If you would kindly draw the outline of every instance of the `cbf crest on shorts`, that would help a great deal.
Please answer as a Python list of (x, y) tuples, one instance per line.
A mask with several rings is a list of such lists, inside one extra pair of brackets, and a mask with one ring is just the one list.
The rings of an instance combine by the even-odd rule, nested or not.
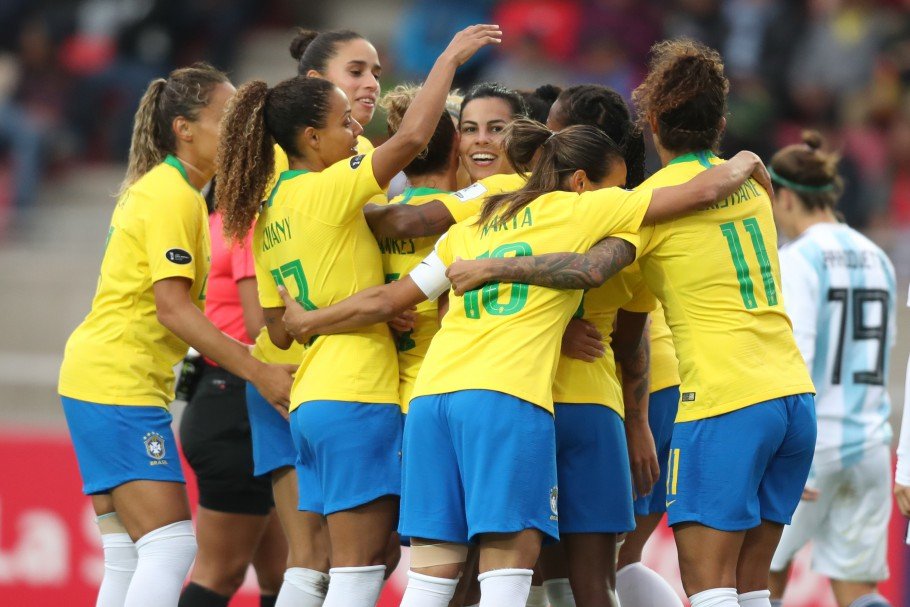
[(143, 438), (143, 440), (147, 454), (151, 458), (150, 465), (168, 464), (164, 459), (166, 454), (165, 441), (163, 436), (156, 432), (148, 432)]
[(550, 489), (549, 499), (551, 512), (550, 520), (557, 521), (558, 519), (558, 488), (559, 487), (555, 486)]

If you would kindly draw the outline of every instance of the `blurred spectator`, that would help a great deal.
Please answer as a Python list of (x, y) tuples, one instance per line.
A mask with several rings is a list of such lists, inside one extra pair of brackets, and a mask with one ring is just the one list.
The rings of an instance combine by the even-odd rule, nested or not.
[(636, 84), (644, 76), (651, 46), (662, 37), (662, 15), (656, 3), (647, 3), (634, 0), (586, 0), (582, 6), (582, 22), (580, 34), (580, 46), (587, 49), (592, 44), (607, 39), (622, 50), (628, 64), (635, 73)]
[(510, 52), (505, 52), (500, 59), (492, 63), (489, 68), (483, 71), (483, 80), (502, 84), (513, 89), (533, 89), (542, 84), (560, 82), (565, 79), (565, 70), (553, 61), (544, 51), (542, 42), (533, 32), (525, 32), (518, 40), (512, 43)]
[(721, 11), (721, 0), (677, 0), (671, 3), (673, 7), (666, 15), (664, 37), (669, 38), (688, 37), (699, 41), (715, 49), (721, 50), (726, 36), (727, 24)]

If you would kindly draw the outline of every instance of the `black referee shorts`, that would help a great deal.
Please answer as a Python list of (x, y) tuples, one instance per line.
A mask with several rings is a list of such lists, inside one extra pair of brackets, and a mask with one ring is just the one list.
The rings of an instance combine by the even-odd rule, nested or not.
[(264, 515), (274, 506), (271, 483), (268, 476), (256, 478), (253, 474), (253, 463), (251, 434), (245, 398), (245, 382), (222, 368), (205, 364), (195, 393), (189, 401), (182, 418), (179, 434), (184, 453), (197, 478), (200, 505), (210, 510), (228, 513)]

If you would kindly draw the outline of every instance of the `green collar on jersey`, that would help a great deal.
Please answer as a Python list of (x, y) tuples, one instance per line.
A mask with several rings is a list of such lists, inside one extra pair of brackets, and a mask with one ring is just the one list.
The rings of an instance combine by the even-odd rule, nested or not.
[(178, 170), (178, 171), (187, 183), (196, 190), (195, 186), (190, 182), (187, 171), (183, 165), (175, 155), (168, 154), (163, 162), (168, 165)]
[(711, 158), (716, 158), (715, 154), (709, 150), (703, 150), (689, 153), (677, 157), (670, 161), (667, 165), (668, 166), (681, 163), (697, 161), (705, 168), (712, 168), (713, 165), (709, 162)]
[(407, 187), (402, 194), (403, 197), (399, 204), (407, 204), (410, 200), (412, 198), (416, 196), (420, 196), (449, 193), (439, 189), (427, 187)]
[(310, 172), (308, 169), (301, 169), (299, 170), (287, 170), (279, 174), (277, 181), (270, 194), (266, 206), (271, 207), (279, 186), (282, 182)]

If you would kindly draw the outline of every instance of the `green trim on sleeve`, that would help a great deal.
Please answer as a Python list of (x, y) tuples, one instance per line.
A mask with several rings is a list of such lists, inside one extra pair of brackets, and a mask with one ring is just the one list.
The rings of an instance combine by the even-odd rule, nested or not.
[(675, 158), (668, 163), (667, 166), (688, 162), (699, 162), (700, 165), (705, 168), (712, 168), (712, 165), (709, 159), (716, 158), (715, 154), (709, 150), (700, 150), (702, 151), (693, 152), (682, 155)]

